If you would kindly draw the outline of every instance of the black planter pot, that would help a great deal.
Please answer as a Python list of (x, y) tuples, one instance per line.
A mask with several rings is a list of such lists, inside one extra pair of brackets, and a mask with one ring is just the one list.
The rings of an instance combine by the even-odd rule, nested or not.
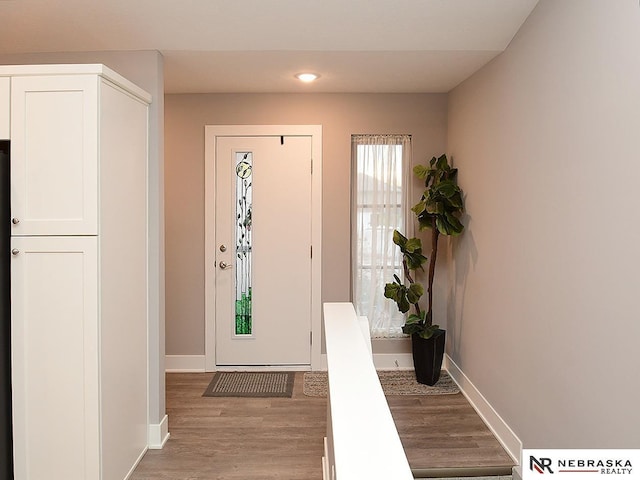
[(413, 359), (417, 382), (431, 386), (435, 385), (439, 379), (445, 347), (446, 331), (439, 328), (434, 335), (430, 339), (425, 339), (416, 334), (412, 334), (412, 343)]

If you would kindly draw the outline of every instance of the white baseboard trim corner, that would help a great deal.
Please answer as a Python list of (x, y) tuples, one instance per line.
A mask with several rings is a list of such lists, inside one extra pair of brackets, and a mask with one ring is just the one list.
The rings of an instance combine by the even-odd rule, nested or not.
[(463, 394), (482, 419), (517, 465), (519, 465), (522, 451), (522, 442), (504, 420), (500, 416), (465, 374), (449, 356), (445, 353), (444, 367), (460, 389)]
[(148, 428), (148, 449), (162, 449), (169, 438), (170, 434), (168, 430), (168, 417), (169, 416), (165, 415), (162, 420), (159, 424), (150, 424)]
[(174, 373), (185, 372), (196, 373), (205, 372), (205, 355), (165, 355), (165, 371), (169, 373)]

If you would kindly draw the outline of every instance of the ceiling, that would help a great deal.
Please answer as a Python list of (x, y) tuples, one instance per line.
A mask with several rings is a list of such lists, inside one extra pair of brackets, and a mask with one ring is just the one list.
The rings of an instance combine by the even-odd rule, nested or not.
[[(159, 50), (165, 59), (165, 89), (167, 93), (242, 92), (447, 92), (505, 49), (539, 0), (0, 0), (0, 54), (19, 53), (118, 50)], [(293, 75), (302, 71), (311, 71), (322, 75), (314, 84), (301, 84)]]

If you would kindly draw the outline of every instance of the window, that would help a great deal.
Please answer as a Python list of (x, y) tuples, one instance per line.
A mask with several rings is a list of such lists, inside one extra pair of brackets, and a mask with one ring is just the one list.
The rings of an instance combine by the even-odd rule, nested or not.
[(383, 297), (384, 285), (392, 280), (394, 273), (402, 278), (402, 259), (398, 249), (392, 240), (394, 228), (407, 235), (407, 214), (408, 174), (411, 161), (411, 135), (353, 135), (352, 143), (352, 299), (358, 314), (368, 317), (371, 327), (372, 337), (397, 337), (402, 335), (401, 327), (404, 322), (404, 317), (393, 302)]

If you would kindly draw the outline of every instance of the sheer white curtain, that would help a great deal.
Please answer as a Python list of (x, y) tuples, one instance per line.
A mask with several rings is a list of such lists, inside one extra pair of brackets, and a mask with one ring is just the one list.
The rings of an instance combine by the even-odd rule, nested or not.
[(404, 322), (404, 315), (399, 312), (395, 303), (384, 297), (384, 285), (392, 280), (395, 273), (402, 279), (401, 257), (392, 239), (394, 229), (401, 231), (405, 236), (413, 234), (406, 229), (412, 224), (407, 220), (411, 157), (411, 135), (353, 135), (352, 141), (352, 299), (358, 313), (368, 317), (371, 327), (372, 337), (393, 337), (402, 336), (401, 326)]

